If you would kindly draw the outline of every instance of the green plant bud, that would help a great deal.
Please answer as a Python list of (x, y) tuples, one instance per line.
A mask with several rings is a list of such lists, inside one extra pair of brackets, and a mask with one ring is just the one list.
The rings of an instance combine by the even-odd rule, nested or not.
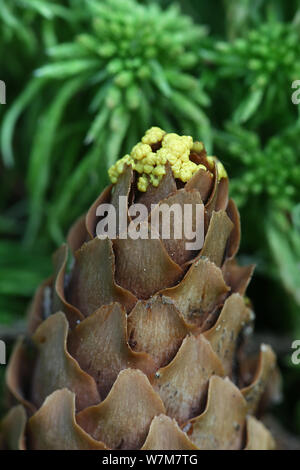
[(265, 68), (269, 71), (267, 72), (271, 72), (272, 73), (275, 69), (276, 71), (277, 66), (276, 62), (273, 60), (268, 60), (265, 64)]
[[(157, 41), (157, 40), (153, 35), (151, 31), (148, 32), (144, 31), (144, 35), (143, 36), (142, 41), (145, 47), (150, 47), (155, 45)], [(161, 42), (160, 43), (161, 45)]]
[(295, 193), (296, 192), (295, 187), (289, 185), (285, 187), (285, 191), (288, 196), (293, 196)]
[(141, 66), (137, 72), (137, 77), (142, 80), (145, 79), (149, 78), (151, 76), (151, 72), (149, 66), (147, 65), (143, 65), (142, 68)]
[(244, 179), (247, 184), (250, 185), (254, 183), (256, 179), (256, 175), (255, 175), (252, 173), (247, 173), (244, 175)]
[(133, 38), (134, 37), (136, 33), (133, 26), (129, 25), (126, 25), (126, 26), (123, 31), (124, 36), (129, 39)]
[(142, 58), (138, 57), (134, 57), (136, 58), (131, 59), (131, 68), (133, 69), (137, 69), (141, 67), (143, 62)]
[(94, 19), (93, 20), (93, 28), (96, 33), (101, 37), (106, 36), (107, 30), (107, 26), (106, 22), (102, 19), (98, 17)]
[(253, 59), (255, 58), (248, 60), (248, 65), (249, 69), (254, 71), (258, 70), (262, 68), (262, 64), (260, 60), (258, 59)]
[(129, 108), (130, 109), (135, 110), (133, 109), (137, 109), (140, 103), (140, 90), (138, 86), (136, 85), (132, 85), (126, 89), (126, 102)]
[(133, 75), (132, 72), (125, 70), (123, 71), (122, 71), (118, 74), (117, 74), (115, 78), (115, 82), (119, 87), (124, 88), (128, 86), (129, 86), (133, 79)]
[(174, 46), (170, 47), (169, 52), (170, 56), (175, 57), (175, 58), (179, 56), (185, 52), (184, 47), (183, 47), (180, 45), (172, 45)]
[(90, 35), (86, 34), (79, 34), (76, 39), (79, 44), (83, 46), (87, 49), (91, 51), (98, 51), (99, 45), (99, 43), (96, 38)]
[(261, 74), (256, 78), (255, 83), (257, 86), (258, 87), (264, 87), (268, 84), (269, 80), (269, 79), (268, 75), (264, 74)]
[(107, 72), (108, 70), (109, 74), (114, 75), (123, 70), (124, 64), (122, 60), (118, 58), (113, 58), (107, 65)]
[(288, 66), (292, 66), (294, 61), (296, 60), (293, 52), (288, 52), (283, 59), (284, 64)]
[(276, 195), (278, 191), (278, 187), (273, 185), (268, 185), (266, 189), (270, 196), (276, 196)]
[(265, 58), (263, 57), (268, 57), (269, 53), (270, 53), (270, 49), (269, 49), (268, 45), (260, 44), (254, 44), (252, 47), (252, 53), (259, 56)]
[(260, 193), (262, 189), (262, 185), (258, 183), (254, 183), (256, 184), (253, 184), (251, 189), (252, 189), (253, 194), (257, 194), (256, 195)]
[(121, 92), (119, 87), (112, 86), (109, 90), (105, 101), (107, 106), (110, 108), (113, 108), (120, 104), (120, 103), (122, 99), (122, 92)]
[(186, 52), (186, 53), (180, 56), (177, 61), (179, 67), (180, 67), (183, 69), (188, 69), (194, 67), (198, 60), (197, 57), (197, 55), (191, 52), (190, 53)]
[(172, 43), (172, 38), (171, 36), (161, 35), (159, 39), (159, 44), (162, 49), (167, 49), (168, 51), (171, 46), (172, 48), (173, 41)]
[(250, 31), (249, 36), (250, 41), (254, 42), (259, 41), (260, 37), (259, 32), (255, 30), (251, 30), (253, 31)]
[(121, 105), (114, 109), (114, 110), (111, 117), (110, 124), (111, 129), (117, 132), (122, 126), (124, 120), (127, 114), (126, 109), (122, 106)]
[(115, 44), (109, 42), (102, 45), (98, 48), (98, 52), (101, 57), (108, 58), (112, 57), (115, 53), (117, 49)]
[(145, 50), (144, 55), (146, 59), (151, 59), (156, 57), (157, 55), (157, 49), (154, 47), (149, 47)]
[(169, 82), (172, 86), (176, 86), (178, 89), (185, 90), (189, 90), (193, 89), (197, 87), (197, 80), (193, 77), (189, 75), (185, 74), (181, 74), (176, 71), (171, 70), (173, 71), (168, 71), (166, 72), (166, 76)]
[(247, 51), (247, 43), (245, 39), (237, 39), (235, 42), (234, 46), (238, 52), (239, 52), (243, 53)]
[(216, 47), (217, 50), (223, 53), (229, 52), (231, 47), (230, 46), (228, 43), (222, 41), (218, 41), (220, 42), (217, 42)]

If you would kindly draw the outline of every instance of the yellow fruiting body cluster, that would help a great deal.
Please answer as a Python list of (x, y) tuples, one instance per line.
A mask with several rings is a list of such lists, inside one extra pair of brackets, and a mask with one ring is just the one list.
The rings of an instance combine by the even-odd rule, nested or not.
[[(203, 150), (203, 144), (200, 142), (194, 142), (191, 136), (180, 136), (174, 133), (168, 133), (157, 127), (151, 127), (143, 137), (140, 143), (134, 146), (131, 152), (116, 162), (109, 170), (109, 176), (113, 184), (116, 183), (120, 174), (122, 173), (126, 164), (131, 165), (133, 169), (140, 175), (137, 182), (138, 190), (142, 192), (146, 191), (150, 183), (155, 187), (158, 186), (166, 171), (165, 166), (169, 161), (174, 177), (186, 183), (200, 168), (207, 170), (204, 165), (194, 163), (189, 159), (191, 151), (195, 151), (199, 152)], [(219, 162), (221, 166), (219, 177), (226, 177), (226, 172), (222, 164)], [(154, 152), (151, 146), (161, 142), (161, 148)]]
[(218, 180), (220, 180), (223, 178), (228, 178), (228, 176), (224, 166), (216, 157), (212, 156), (207, 156), (206, 158), (212, 169), (215, 164), (217, 167), (218, 173), (217, 171), (218, 176)]

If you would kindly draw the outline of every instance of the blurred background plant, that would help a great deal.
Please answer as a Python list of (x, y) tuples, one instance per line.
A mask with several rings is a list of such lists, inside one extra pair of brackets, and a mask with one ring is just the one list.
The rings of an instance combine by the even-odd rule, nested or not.
[(300, 339), (300, 154), (299, 150), (300, 108), (291, 102), (292, 82), (300, 78), (300, 1), (234, 0), (212, 1), (181, 0), (176, 5), (170, 0), (0, 0), (0, 78), (7, 84), (7, 105), (0, 106), (0, 138), (1, 142), (0, 185), (0, 325), (6, 325), (5, 335), (21, 328), (27, 304), (39, 282), (51, 273), (50, 253), (63, 240), (70, 225), (88, 206), (107, 182), (106, 169), (117, 158), (127, 152), (149, 126), (158, 125), (166, 129), (190, 134), (204, 141), (207, 147), (224, 161), (231, 178), (231, 190), (241, 212), (243, 233), (240, 262), (255, 262), (258, 268), (248, 291), (256, 310), (258, 331), (273, 343), (278, 352), (284, 379), (284, 402), (274, 410), (285, 426), (294, 432), (300, 433), (299, 368), (290, 362), (292, 339)]

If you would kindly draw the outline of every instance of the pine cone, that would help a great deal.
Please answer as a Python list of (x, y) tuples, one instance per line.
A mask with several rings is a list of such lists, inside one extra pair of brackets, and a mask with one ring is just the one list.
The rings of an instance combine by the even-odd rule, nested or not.
[[(109, 170), (112, 184), (103, 191), (84, 217), (80, 218), (70, 230), (67, 243), (54, 254), (54, 275), (40, 286), (30, 308), (28, 338), (21, 338), (15, 348), (8, 367), (6, 379), (10, 394), (20, 403), (10, 410), (1, 425), (2, 447), (12, 449), (167, 449), (173, 450), (202, 449), (273, 449), (274, 441), (268, 430), (254, 417), (272, 394), (271, 379), (275, 373), (275, 356), (270, 346), (262, 345), (258, 358), (247, 358), (243, 345), (252, 328), (254, 316), (250, 302), (244, 297), (254, 266), (239, 266), (235, 260), (240, 240), (240, 225), (239, 214), (234, 202), (228, 199), (228, 178), (223, 166), (216, 158), (207, 156), (202, 143), (152, 127), (132, 151)], [(126, 198), (125, 228), (136, 221), (132, 212), (133, 204), (143, 204), (152, 215), (163, 205), (204, 205), (204, 244), (200, 250), (187, 249), (187, 236), (163, 238), (160, 223), (157, 236), (137, 239), (125, 238), (121, 229), (113, 240), (99, 236), (99, 205), (110, 203), (116, 209), (117, 229), (121, 226), (120, 197)], [(144, 218), (138, 226), (149, 231), (149, 218)], [(170, 218), (172, 235), (176, 216)], [(198, 224), (193, 211), (193, 229)]]

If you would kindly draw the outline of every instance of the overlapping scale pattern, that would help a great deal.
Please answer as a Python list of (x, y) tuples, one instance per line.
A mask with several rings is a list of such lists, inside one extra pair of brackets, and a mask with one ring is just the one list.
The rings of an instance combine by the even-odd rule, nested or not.
[[(138, 173), (126, 164), (116, 184), (107, 187), (84, 216), (79, 219), (70, 230), (66, 244), (55, 253), (53, 277), (45, 281), (38, 290), (30, 308), (28, 337), (20, 339), (14, 350), (7, 372), (7, 385), (13, 400), (19, 403), (9, 411), (0, 427), (2, 447), (12, 449), (245, 449), (272, 449), (276, 445), (268, 430), (254, 417), (264, 401), (272, 395), (272, 377), (276, 372), (275, 357), (271, 348), (263, 344), (254, 365), (247, 366), (248, 359), (243, 346), (254, 319), (251, 303), (243, 297), (253, 271), (253, 266), (239, 266), (235, 258), (240, 242), (240, 224), (238, 211), (233, 201), (228, 198), (228, 179), (215, 158), (207, 157), (202, 145), (193, 145), (189, 159), (199, 166), (199, 170), (185, 183), (175, 178), (169, 163), (165, 167), (165, 172), (158, 186), (149, 185), (145, 193), (137, 189)], [(127, 224), (133, 221), (129, 209), (133, 203), (142, 203), (150, 210), (152, 204), (204, 204), (205, 228), (204, 245), (200, 251), (192, 252), (185, 249), (185, 239), (124, 239), (119, 232), (115, 240), (100, 239), (96, 236), (97, 208), (101, 203), (110, 203), (119, 211), (119, 195), (127, 198)], [(143, 222), (148, 231), (152, 214)], [(161, 142), (154, 142), (153, 153), (159, 149)]]

